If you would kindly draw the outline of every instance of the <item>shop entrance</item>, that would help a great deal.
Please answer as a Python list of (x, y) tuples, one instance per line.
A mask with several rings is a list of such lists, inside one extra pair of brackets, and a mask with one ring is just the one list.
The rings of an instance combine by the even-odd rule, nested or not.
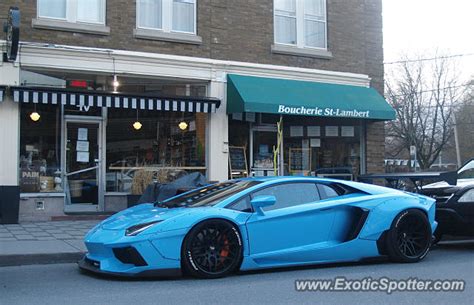
[[(259, 125), (253, 126), (250, 130), (250, 162), (253, 175), (258, 176), (275, 176), (275, 169), (273, 148), (277, 145), (278, 134), (276, 125), (269, 125)], [(276, 164), (277, 168), (278, 164)]]
[(103, 203), (104, 193), (102, 180), (103, 174), (102, 166), (101, 162), (102, 158), (102, 118), (71, 116), (66, 115), (64, 123), (65, 124), (63, 140), (63, 183), (66, 196), (65, 212), (92, 212), (103, 211)]

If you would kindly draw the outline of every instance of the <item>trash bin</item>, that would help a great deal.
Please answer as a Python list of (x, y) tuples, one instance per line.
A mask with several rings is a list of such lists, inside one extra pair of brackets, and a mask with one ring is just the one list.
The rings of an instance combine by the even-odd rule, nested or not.
[(19, 220), (19, 209), (20, 195), (19, 186), (0, 186), (0, 224), (17, 224)]

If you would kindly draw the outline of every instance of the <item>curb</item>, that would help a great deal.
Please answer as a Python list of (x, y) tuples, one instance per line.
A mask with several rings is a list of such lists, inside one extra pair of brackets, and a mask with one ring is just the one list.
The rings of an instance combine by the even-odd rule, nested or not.
[(69, 263), (76, 263), (84, 256), (85, 252), (73, 252), (69, 253), (57, 253), (35, 254), (23, 254), (1, 255), (0, 258), (0, 267), (13, 266), (27, 265), (46, 264)]

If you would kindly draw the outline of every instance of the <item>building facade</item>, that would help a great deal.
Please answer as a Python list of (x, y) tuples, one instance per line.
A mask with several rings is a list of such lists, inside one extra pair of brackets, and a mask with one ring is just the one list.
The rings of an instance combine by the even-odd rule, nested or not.
[[(45, 220), (70, 214), (114, 212), (125, 208), (133, 194), (140, 194), (150, 181), (168, 182), (186, 173), (199, 171), (211, 181), (221, 181), (232, 177), (252, 175), (308, 175), (331, 176), (356, 180), (359, 174), (383, 170), (384, 120), (393, 119), (393, 112), (380, 95), (383, 91), (383, 65), (381, 0), (265, 0), (261, 1), (193, 0), (112, 0), (7, 1), (0, 3), (0, 11), (6, 14), (11, 7), (17, 7), (21, 13), (19, 50), (16, 60), (0, 62), (0, 124), (1, 160), (0, 187), (6, 187), (4, 198), (18, 198), (20, 221)], [(0, 40), (3, 51), (7, 42)]]

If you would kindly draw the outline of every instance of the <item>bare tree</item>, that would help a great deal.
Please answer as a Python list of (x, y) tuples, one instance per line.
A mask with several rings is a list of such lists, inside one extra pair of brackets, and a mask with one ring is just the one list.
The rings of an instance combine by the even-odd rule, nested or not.
[(397, 119), (387, 124), (387, 134), (391, 147), (390, 152), (396, 156), (409, 154), (410, 145), (414, 145), (417, 149), (417, 158), (422, 169), (428, 169), (439, 156), (441, 151), (445, 148), (453, 134), (453, 118), (455, 105), (462, 94), (463, 88), (457, 77), (453, 61), (443, 56), (438, 56), (431, 60), (408, 60), (400, 62), (394, 67), (390, 67), (391, 75), (386, 77), (386, 97), (396, 111)]
[(474, 158), (474, 79), (472, 79), (467, 87), (467, 91), (464, 97), (462, 102), (459, 107), (456, 111), (456, 121), (458, 134), (461, 162), (463, 163), (473, 158)]

